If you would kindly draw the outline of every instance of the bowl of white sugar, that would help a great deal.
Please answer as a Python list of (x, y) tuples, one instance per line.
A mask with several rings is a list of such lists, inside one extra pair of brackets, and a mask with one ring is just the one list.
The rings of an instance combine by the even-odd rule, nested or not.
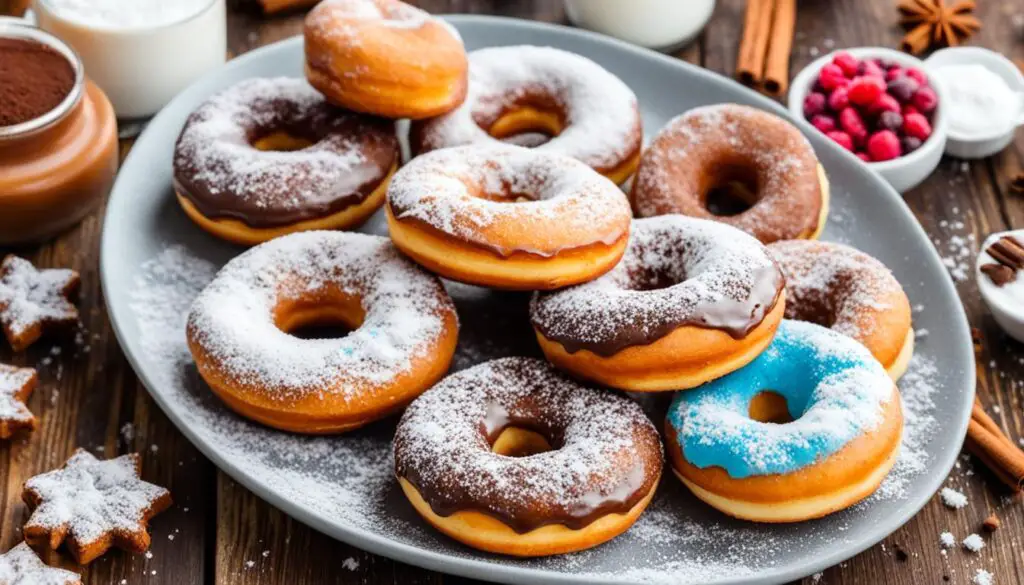
[(1016, 128), (1024, 123), (1024, 75), (1009, 59), (998, 53), (978, 47), (960, 47), (937, 51), (925, 63), (929, 76), (944, 87), (948, 102), (947, 107), (949, 123), (946, 153), (960, 158), (973, 159), (987, 157), (1004, 149), (1013, 139)]

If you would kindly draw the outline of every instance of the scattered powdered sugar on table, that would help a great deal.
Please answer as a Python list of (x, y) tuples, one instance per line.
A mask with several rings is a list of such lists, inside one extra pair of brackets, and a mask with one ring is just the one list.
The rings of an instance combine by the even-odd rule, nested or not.
[(975, 585), (993, 585), (995, 581), (994, 580), (994, 575), (990, 572), (983, 569), (978, 569), (972, 579), (972, 583)]
[[(263, 485), (260, 494), (279, 504), (287, 502), (302, 521), (317, 517), (335, 534), (348, 534), (354, 544), (370, 535), (459, 558), (481, 560), (494, 564), (567, 573), (595, 580), (606, 579), (637, 583), (705, 584), (726, 577), (768, 573), (789, 555), (815, 555), (831, 544), (850, 542), (851, 528), (880, 501), (907, 498), (910, 483), (929, 463), (926, 447), (936, 434), (933, 398), (941, 378), (933, 363), (919, 351), (901, 383), (906, 421), (903, 447), (896, 467), (872, 499), (826, 520), (795, 525), (766, 527), (728, 519), (699, 502), (672, 475), (665, 475), (649, 508), (626, 534), (594, 550), (544, 559), (518, 560), (483, 555), (452, 543), (425, 525), (410, 507), (394, 481), (391, 442), (394, 421), (384, 421), (341, 436), (309, 437), (274, 431), (242, 419), (224, 408), (199, 378), (185, 341), (185, 317), (195, 297), (213, 278), (217, 267), (181, 246), (169, 247), (140, 267), (130, 296), (135, 325), (139, 351), (133, 353), (155, 397), (191, 438), (208, 447), (207, 452), (234, 475), (247, 477), (249, 485)], [(467, 367), (480, 360), (510, 355), (537, 355), (525, 308), (527, 296), (446, 283), (463, 319), (458, 367)], [(494, 326), (515, 330), (514, 339), (496, 342), (492, 339)], [(650, 413), (660, 422), (666, 401), (652, 400)]]
[(981, 536), (975, 533), (973, 533), (963, 539), (962, 544), (965, 549), (971, 552), (978, 553), (985, 545), (985, 543)]
[(940, 492), (940, 496), (943, 503), (946, 507), (953, 509), (960, 509), (966, 507), (968, 503), (968, 499), (963, 493), (948, 487), (944, 487)]
[(940, 544), (943, 548), (948, 549), (954, 547), (956, 544), (956, 539), (954, 535), (947, 531), (940, 534)]

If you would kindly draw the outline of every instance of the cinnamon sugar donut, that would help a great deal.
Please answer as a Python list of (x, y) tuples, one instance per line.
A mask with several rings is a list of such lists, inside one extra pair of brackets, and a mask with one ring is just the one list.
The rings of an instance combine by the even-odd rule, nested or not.
[(886, 369), (893, 380), (898, 380), (906, 370), (913, 353), (914, 343), (910, 303), (900, 284), (886, 267), (873, 257), (845, 245), (828, 242), (787, 241), (771, 244), (768, 248), (786, 276), (787, 303), (785, 317), (819, 324), (851, 337), (864, 344)]
[(733, 517), (760, 522), (796, 522), (820, 517), (858, 503), (877, 489), (897, 459), (902, 438), (903, 420), (899, 391), (880, 365), (860, 343), (816, 324), (784, 320), (769, 349), (744, 368), (694, 390), (677, 393), (666, 417), (666, 442), (673, 471), (699, 499)]
[(575, 375), (613, 387), (632, 391), (664, 391), (691, 388), (740, 368), (760, 353), (770, 342), (783, 315), (785, 303), (783, 276), (763, 245), (745, 233), (723, 224), (677, 215), (635, 220), (627, 249), (621, 262), (601, 278), (575, 287), (535, 295), (530, 308), (531, 320), (541, 347), (549, 361)]
[[(458, 326), (455, 308), (439, 280), (404, 258), (384, 237), (342, 232), (305, 232), (279, 238), (250, 250), (228, 262), (192, 305), (187, 324), (188, 343), (200, 375), (228, 406), (243, 416), (276, 428), (303, 433), (329, 433), (350, 430), (398, 410), (444, 375), (455, 350)], [(289, 334), (309, 325), (340, 324), (353, 329), (347, 336), (331, 339), (303, 339)]]
[(396, 0), (325, 0), (311, 10), (305, 21), (305, 69), (308, 80), (333, 103), (352, 110), (392, 118), (424, 118), (449, 112), (464, 100), (467, 86), (467, 57), (461, 38), (452, 26), (420, 9)]
[[(620, 185), (636, 170), (642, 143), (642, 129), (636, 96), (622, 81), (599, 65), (582, 56), (550, 47), (508, 46), (482, 49), (470, 53), (469, 90), (465, 102), (449, 114), (413, 124), (410, 135), (411, 148), (417, 154), (441, 148), (471, 144), (492, 143), (526, 133), (537, 149), (574, 157)], [(538, 146), (535, 139), (537, 131), (552, 137)]]
[[(719, 221), (746, 231), (765, 243), (789, 239), (816, 239), (823, 229), (827, 218), (829, 195), (828, 180), (810, 144), (795, 126), (777, 116), (746, 106), (723, 104), (695, 108), (671, 120), (654, 140), (642, 156), (631, 194), (632, 204), (637, 215), (643, 217), (674, 213)], [(743, 185), (733, 193), (744, 198), (750, 208), (735, 215), (717, 215), (708, 209), (708, 197), (714, 189)]]
[(539, 359), (506, 358), (487, 362), (445, 378), (409, 406), (397, 428), (394, 441), (395, 472), (401, 487), (416, 510), (438, 530), (472, 547), (491, 552), (517, 556), (537, 556), (559, 554), (586, 549), (611, 539), (628, 529), (651, 501), (661, 474), (663, 455), (658, 433), (636, 402), (607, 391), (584, 387), (557, 372)]
[(177, 141), (174, 156), (174, 185), (179, 203), (192, 220), (211, 234), (236, 243), (254, 245), (291, 232), (320, 229), (345, 229), (361, 224), (383, 204), (387, 183), (399, 160), (399, 148), (393, 122), (338, 110), (301, 79), (282, 78), (246, 80), (210, 98), (190, 115)]
[(631, 216), (627, 199), (613, 183), (570, 157), (510, 145), (492, 144), (438, 150), (415, 158), (396, 173), (388, 191), (386, 209), (391, 238), (400, 249), (422, 265), (444, 277), (468, 283), (507, 289), (553, 289), (590, 280), (611, 269), (619, 260), (627, 243)]

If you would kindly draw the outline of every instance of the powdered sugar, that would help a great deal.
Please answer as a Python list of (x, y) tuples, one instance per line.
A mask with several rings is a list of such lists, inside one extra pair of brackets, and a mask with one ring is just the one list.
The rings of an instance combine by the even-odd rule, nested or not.
[(67, 528), (69, 537), (82, 547), (95, 543), (112, 533), (124, 535), (134, 535), (144, 530), (144, 524), (155, 503), (169, 497), (167, 489), (139, 480), (137, 456), (127, 455), (104, 461), (99, 460), (87, 451), (78, 449), (63, 468), (32, 477), (25, 484), (26, 492), (31, 492), (37, 505), (25, 525), (24, 531), (59, 532)]
[(323, 2), (324, 6), (313, 12), (307, 22), (307, 26), (314, 27), (325, 31), (336, 28), (338, 17), (349, 19), (374, 21), (388, 27), (416, 29), (421, 27), (433, 18), (430, 14), (421, 9), (403, 2), (390, 0), (328, 0)]
[[(271, 400), (292, 400), (310, 393), (340, 393), (344, 399), (350, 390), (381, 392), (397, 377), (408, 371), (415, 359), (429, 354), (446, 330), (446, 319), (454, 318), (454, 309), (439, 281), (399, 254), (388, 239), (361, 234), (336, 232), (303, 232), (272, 240), (245, 253), (229, 262), (197, 299), (189, 315), (190, 338), (218, 363), (218, 369), (242, 383), (264, 388)], [(275, 307), (333, 289), (360, 299), (366, 314), (361, 325), (345, 337), (334, 339), (300, 339), (282, 331), (275, 322)]]
[(76, 573), (58, 568), (52, 568), (43, 563), (32, 549), (26, 544), (22, 542), (4, 554), (0, 555), (0, 583), (7, 585), (81, 585), (80, 576)]
[(968, 502), (967, 498), (963, 493), (948, 487), (944, 487), (940, 492), (940, 496), (943, 503), (946, 507), (953, 509), (961, 509), (967, 506)]
[(975, 574), (972, 578), (972, 583), (975, 585), (994, 585), (994, 575), (990, 572), (983, 569), (978, 569)]
[(449, 113), (414, 126), (413, 135), (414, 149), (420, 152), (459, 145), (495, 142), (487, 130), (506, 112), (522, 106), (551, 103), (564, 114), (565, 127), (560, 134), (536, 148), (573, 157), (594, 168), (610, 170), (617, 167), (640, 149), (642, 131), (636, 96), (623, 82), (596, 63), (580, 55), (553, 48), (523, 45), (480, 49), (469, 53), (469, 85), (466, 99), (460, 107)]
[(610, 243), (619, 239), (627, 230), (631, 213), (625, 197), (613, 183), (577, 161), (567, 157), (510, 145), (493, 144), (445, 149), (418, 156), (397, 172), (388, 188), (388, 203), (397, 219), (420, 221), (450, 236), (497, 250), (504, 255), (518, 250), (550, 256), (565, 248), (581, 247), (598, 242)]
[(939, 538), (941, 547), (947, 549), (954, 547), (956, 544), (956, 539), (954, 535), (947, 531), (941, 533)]
[(79, 276), (75, 271), (66, 269), (48, 269), (38, 270), (27, 260), (9, 254), (0, 265), (0, 323), (15, 350), (20, 350), (35, 341), (33, 330), (53, 324), (68, 324), (78, 320), (78, 309), (68, 301), (68, 296), (78, 289)]
[(965, 549), (971, 552), (978, 553), (985, 545), (985, 543), (981, 536), (977, 534), (971, 534), (963, 539), (962, 544)]

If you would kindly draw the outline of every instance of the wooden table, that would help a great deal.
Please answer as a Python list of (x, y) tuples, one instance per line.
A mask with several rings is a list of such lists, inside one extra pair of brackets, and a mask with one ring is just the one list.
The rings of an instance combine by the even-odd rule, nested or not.
[[(108, 457), (132, 451), (144, 453), (144, 478), (170, 488), (177, 504), (153, 522), (152, 558), (112, 552), (86, 569), (83, 583), (100, 585), (158, 583), (238, 585), (468, 583), (472, 581), (429, 572), (369, 554), (316, 533), (260, 500), (214, 467), (171, 424), (138, 381), (113, 337), (100, 291), (97, 254), (103, 212), (99, 210), (71, 231), (45, 246), (13, 250), (42, 266), (70, 266), (82, 272), (82, 320), (87, 332), (84, 346), (70, 344), (57, 349), (44, 341), (22, 355), (0, 347), (0, 361), (40, 368), (41, 386), (29, 403), (42, 425), (34, 433), (0, 445), (0, 551), (20, 541), (20, 527), (28, 515), (19, 497), (24, 480), (60, 465), (75, 448), (82, 447)], [(872, 549), (806, 583), (837, 584), (895, 584), (968, 583), (978, 567), (994, 572), (998, 584), (1024, 583), (1024, 503), (1008, 495), (987, 472), (965, 457), (949, 483), (970, 496), (970, 506), (957, 512), (946, 508), (935, 498), (912, 521)], [(1019, 133), (1015, 145), (991, 159), (970, 163), (946, 159), (928, 181), (905, 197), (943, 256), (971, 264), (979, 242), (991, 231), (1024, 226), (1024, 200), (1007, 192), (1008, 179), (1024, 167), (1024, 133)], [(800, 7), (792, 66), (794, 71), (833, 47), (868, 45), (895, 46), (900, 36), (893, 0), (803, 0)], [(969, 279), (956, 283), (971, 323), (981, 331), (977, 389), (984, 403), (1013, 438), (1024, 437), (1024, 349), (1002, 334), (981, 302), (976, 284)], [(722, 0), (701, 39), (678, 54), (679, 58), (727, 75), (734, 69), (744, 6), (743, 0)], [(987, 0), (977, 9), (985, 28), (971, 42), (1023, 59), (1021, 0)], [(236, 54), (301, 32), (301, 14), (266, 19), (253, 11), (233, 10), (229, 20), (229, 45)], [(433, 12), (479, 12), (559, 22), (565, 18), (559, 1), (439, 0), (419, 3)], [(960, 536), (979, 530), (981, 521), (995, 511), (1004, 526), (989, 538), (980, 556), (957, 549), (941, 554), (937, 536), (947, 529)]]

